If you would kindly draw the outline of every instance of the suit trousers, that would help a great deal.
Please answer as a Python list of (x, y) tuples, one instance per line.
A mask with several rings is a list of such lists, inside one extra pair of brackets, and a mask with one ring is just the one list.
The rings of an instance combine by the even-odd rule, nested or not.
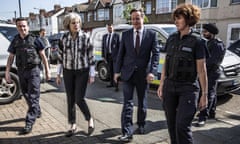
[(85, 99), (85, 95), (88, 81), (89, 75), (89, 68), (85, 68), (83, 69), (77, 70), (73, 70), (63, 69), (63, 76), (66, 92), (67, 96), (68, 114), (68, 122), (71, 124), (76, 123), (76, 109), (75, 104), (77, 104), (84, 116), (87, 121), (89, 121), (91, 117), (91, 115), (87, 104)]
[(197, 108), (198, 99), (199, 93), (199, 85), (197, 82), (193, 83), (189, 82), (178, 82), (166, 79), (165, 79), (163, 87), (163, 108), (164, 108), (168, 126), (168, 129), (171, 141), (171, 144), (193, 144), (193, 140), (191, 128), (192, 121), (196, 112)]
[(132, 120), (133, 110), (134, 102), (133, 104), (134, 88), (136, 87), (137, 96), (138, 100), (137, 121), (138, 126), (144, 126), (147, 112), (147, 93), (148, 85), (146, 79), (146, 74), (145, 70), (141, 70), (137, 71), (134, 71), (133, 75), (131, 77), (128, 81), (123, 81), (123, 87), (124, 103), (121, 116), (121, 122), (122, 132), (123, 134), (132, 135), (133, 133), (133, 124)]
[(113, 59), (111, 54), (109, 54), (111, 53), (107, 54), (107, 60), (110, 76), (109, 74), (110, 78), (109, 76), (110, 80), (110, 85), (114, 85), (114, 77), (113, 79), (114, 75), (113, 64)]
[(20, 82), (22, 94), (23, 94), (26, 101), (28, 105), (28, 109), (26, 117), (26, 121), (25, 119), (27, 125), (33, 125), (35, 122), (36, 118), (41, 112), (39, 101), (40, 95), (40, 70), (39, 66), (36, 66), (36, 67), (29, 69), (24, 69), (18, 68), (18, 74)]

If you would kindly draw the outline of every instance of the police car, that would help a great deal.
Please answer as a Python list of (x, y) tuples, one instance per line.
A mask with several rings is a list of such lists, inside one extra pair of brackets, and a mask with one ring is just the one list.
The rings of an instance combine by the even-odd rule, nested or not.
[[(233, 53), (228, 50), (227, 51), (223, 61), (221, 65), (221, 68), (222, 72), (219, 80), (218, 81), (217, 95), (222, 95), (238, 90), (240, 87), (240, 83), (239, 78), (240, 74), (239, 70), (240, 64), (240, 57)], [(102, 39), (103, 35), (107, 33), (107, 31), (106, 27), (99, 27), (101, 28), (96, 28), (92, 30), (91, 36), (90, 38), (92, 46), (93, 44), (94, 49), (94, 53), (96, 61), (96, 69), (98, 73), (99, 79), (103, 80), (104, 81), (108, 81), (109, 79), (109, 72), (107, 64), (102, 58), (101, 56), (102, 48)], [(151, 83), (153, 86), (159, 85), (162, 67), (163, 64), (165, 59), (165, 52), (166, 52), (164, 48), (166, 41), (169, 35), (177, 30), (174, 24), (147, 24), (144, 26), (148, 29), (152, 29), (157, 33), (158, 41), (158, 46), (160, 50), (160, 56), (158, 70), (158, 74), (155, 78)], [(132, 28), (132, 25), (123, 24), (122, 25), (118, 25), (114, 26), (114, 32), (118, 33), (121, 37), (122, 32)]]

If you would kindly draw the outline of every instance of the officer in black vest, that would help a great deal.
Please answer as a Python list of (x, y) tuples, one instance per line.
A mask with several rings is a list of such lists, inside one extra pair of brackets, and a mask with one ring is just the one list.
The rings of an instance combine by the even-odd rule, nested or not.
[[(193, 26), (199, 21), (200, 17), (200, 9), (196, 6), (189, 4), (179, 4), (172, 14), (176, 26), (178, 31), (170, 36), (167, 41), (166, 46), (167, 53), (161, 75), (161, 79), (159, 87), (157, 92), (159, 97), (163, 102), (163, 106), (166, 116), (170, 138), (171, 140), (171, 144), (192, 144), (193, 140), (191, 128), (191, 124), (197, 109), (204, 109), (207, 105), (207, 82), (206, 65), (205, 61), (207, 49), (205, 43), (201, 38), (200, 33), (195, 32), (190, 28)], [(202, 94), (199, 103), (198, 102), (199, 93), (200, 89), (199, 82), (200, 80)]]
[(210, 23), (208, 24), (203, 25), (203, 29), (202, 33), (205, 39), (206, 37), (207, 41), (207, 46), (209, 53), (210, 51), (210, 56), (206, 61), (207, 72), (208, 78), (208, 107), (200, 112), (199, 115), (198, 126), (204, 126), (207, 119), (208, 118), (215, 118), (216, 111), (215, 113), (216, 107), (217, 97), (216, 93), (217, 85), (217, 81), (220, 75), (220, 71), (219, 67), (224, 57), (226, 51), (225, 47), (223, 43), (220, 39), (215, 38), (215, 35), (218, 34), (219, 31), (215, 24)]
[(5, 76), (7, 83), (11, 83), (12, 81), (10, 76), (11, 66), (13, 63), (15, 55), (16, 57), (16, 65), (18, 69), (18, 74), (20, 82), (22, 93), (26, 100), (28, 105), (28, 109), (25, 122), (26, 122), (25, 127), (18, 134), (26, 134), (31, 132), (33, 124), (35, 123), (36, 118), (41, 116), (41, 111), (39, 103), (40, 91), (40, 72), (39, 65), (42, 59), (46, 70), (46, 78), (50, 79), (49, 72), (48, 62), (44, 50), (44, 45), (40, 39), (29, 33), (29, 27), (27, 21), (27, 19), (23, 18), (16, 19), (16, 24), (19, 34), (15, 36), (8, 49), (9, 55), (7, 63), (6, 71)]

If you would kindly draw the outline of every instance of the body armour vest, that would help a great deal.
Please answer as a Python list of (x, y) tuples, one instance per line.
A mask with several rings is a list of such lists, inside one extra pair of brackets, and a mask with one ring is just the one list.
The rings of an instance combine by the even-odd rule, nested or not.
[(19, 68), (31, 68), (35, 66), (40, 64), (41, 60), (39, 54), (35, 45), (34, 44), (36, 37), (32, 35), (27, 36), (27, 39), (22, 40), (19, 36), (18, 34), (14, 39), (13, 42), (13, 46), (15, 50), (16, 48), (16, 66)]
[(178, 33), (175, 33), (169, 37), (167, 47), (166, 64), (166, 75), (168, 79), (176, 81), (185, 82), (194, 82), (197, 78), (196, 62), (195, 53), (195, 48), (197, 47), (197, 43), (200, 39), (200, 34), (199, 36), (194, 32), (193, 32), (186, 36), (184, 36), (180, 41), (180, 37)]

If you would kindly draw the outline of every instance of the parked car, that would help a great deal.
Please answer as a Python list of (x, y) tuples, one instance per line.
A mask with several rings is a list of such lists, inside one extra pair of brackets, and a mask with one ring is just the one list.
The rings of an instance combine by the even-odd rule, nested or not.
[[(6, 65), (9, 54), (7, 51), (8, 48), (15, 35), (19, 33), (18, 32), (15, 25), (11, 24), (6, 24), (0, 23), (0, 45), (1, 43), (0, 52), (1, 50), (0, 57), (0, 104), (6, 104), (10, 103), (19, 98), (20, 98), (21, 94), (21, 91), (19, 79), (17, 73), (17, 68), (15, 65), (15, 61), (13, 64), (10, 71), (10, 75), (13, 82), (9, 84), (10, 83), (7, 83), (5, 79), (5, 75)], [(42, 81), (44, 81), (44, 78), (43, 71), (41, 71), (41, 76), (40, 74), (41, 80)]]
[[(222, 72), (219, 80), (218, 81), (217, 95), (223, 95), (237, 90), (240, 88), (239, 73), (240, 61), (240, 57), (228, 50), (227, 51), (223, 61), (221, 65), (221, 68)], [(160, 56), (158, 70), (158, 74), (155, 78), (151, 83), (153, 85), (159, 85), (160, 81), (161, 72), (163, 63), (164, 63), (166, 52), (164, 48), (168, 37), (170, 34), (176, 31), (176, 29), (175, 25), (171, 24), (147, 24), (144, 26), (148, 29), (152, 29), (157, 33), (158, 41), (158, 46), (160, 50)], [(96, 61), (96, 69), (98, 73), (99, 78), (104, 81), (108, 81), (109, 79), (109, 72), (107, 64), (101, 57), (102, 47), (101, 42), (102, 44), (102, 39), (103, 35), (107, 33), (107, 31), (105, 27), (100, 27), (102, 28), (94, 28), (91, 34), (91, 42), (94, 48), (94, 53)], [(114, 27), (115, 32), (120, 34), (120, 38), (121, 37), (121, 33), (126, 30), (132, 28), (132, 26), (123, 24), (125, 25), (119, 25)]]
[(9, 24), (4, 24), (0, 23), (0, 42), (1, 46), (0, 61), (0, 104), (4, 104), (9, 103), (13, 101), (19, 97), (20, 95), (21, 90), (20, 89), (20, 85), (19, 80), (17, 74), (17, 69), (15, 65), (12, 66), (10, 74), (13, 81), (11, 84), (8, 84), (5, 79), (5, 72), (7, 60), (9, 54), (7, 51), (8, 48), (10, 43), (13, 39), (16, 34), (18, 33), (15, 25)]
[(57, 33), (59, 34), (55, 34), (51, 36), (49, 36), (49, 41), (51, 45), (50, 52), (50, 58), (49, 56), (50, 60), (50, 64), (57, 64), (58, 56), (59, 43), (61, 38), (62, 38), (63, 34), (64, 33)]
[(237, 40), (230, 45), (227, 49), (234, 53), (240, 57), (240, 39), (238, 40)]

